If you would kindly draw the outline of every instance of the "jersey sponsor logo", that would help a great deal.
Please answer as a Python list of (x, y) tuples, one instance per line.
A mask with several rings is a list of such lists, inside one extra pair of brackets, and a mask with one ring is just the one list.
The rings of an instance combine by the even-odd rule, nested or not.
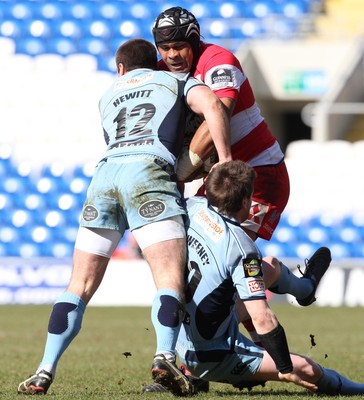
[(143, 76), (138, 77), (133, 77), (125, 81), (126, 80), (119, 81), (118, 79), (114, 85), (113, 89), (114, 91), (121, 90), (127, 87), (138, 85), (146, 81), (151, 80), (154, 75), (154, 71)]
[(210, 217), (206, 212), (202, 209), (195, 214), (193, 219), (198, 225), (202, 227), (205, 234), (209, 237), (215, 242), (219, 241), (223, 236), (224, 232), (224, 230), (222, 226), (212, 219)]
[(243, 261), (243, 265), (245, 277), (251, 277), (262, 276), (261, 264), (260, 260), (256, 259), (244, 259)]
[(241, 70), (240, 71), (237, 67), (230, 64), (223, 64), (219, 66), (214, 68), (213, 68), (206, 73), (205, 78), (205, 82), (212, 90), (216, 90), (228, 88), (233, 88), (240, 91), (240, 88), (245, 79), (245, 78)]
[(151, 219), (156, 217), (164, 213), (166, 206), (162, 201), (156, 200), (150, 200), (140, 206), (138, 210), (139, 215), (143, 218), (147, 219)]
[(95, 220), (98, 218), (99, 214), (98, 210), (94, 206), (90, 205), (86, 205), (83, 210), (82, 217), (84, 221), (90, 222)]
[(222, 68), (212, 72), (211, 77), (211, 88), (214, 90), (221, 88), (229, 87), (233, 87), (233, 80), (232, 71), (228, 69), (224, 69)]
[(247, 283), (248, 289), (251, 294), (255, 294), (256, 293), (261, 292), (265, 293), (265, 287), (264, 282), (262, 278), (254, 279), (251, 278)]

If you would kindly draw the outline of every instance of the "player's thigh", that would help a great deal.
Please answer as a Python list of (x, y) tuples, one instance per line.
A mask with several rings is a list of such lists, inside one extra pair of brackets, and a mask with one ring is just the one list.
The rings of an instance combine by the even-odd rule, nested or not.
[(140, 228), (133, 231), (134, 236), (138, 244), (143, 251), (143, 255), (150, 267), (157, 288), (166, 287), (172, 287), (179, 291), (182, 290), (184, 278), (184, 269), (186, 261), (187, 244), (186, 243), (186, 234), (182, 216), (178, 216), (148, 224)]

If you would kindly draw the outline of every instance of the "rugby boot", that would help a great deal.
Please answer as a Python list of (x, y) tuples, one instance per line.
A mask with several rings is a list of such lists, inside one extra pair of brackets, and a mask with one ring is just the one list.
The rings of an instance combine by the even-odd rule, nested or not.
[(19, 384), (18, 389), (18, 394), (33, 395), (45, 395), (47, 392), (53, 380), (52, 374), (44, 370), (39, 371), (41, 372), (35, 374), (31, 376), (27, 379)]
[(311, 293), (303, 299), (297, 300), (298, 304), (302, 306), (307, 306), (313, 303), (316, 299), (315, 294), (320, 281), (323, 276), (327, 270), (330, 264), (331, 260), (331, 254), (330, 250), (326, 247), (321, 247), (312, 255), (310, 259), (305, 260), (305, 264), (306, 268), (302, 275), (301, 279), (306, 278), (310, 279), (313, 284), (313, 289)]
[[(192, 387), (188, 379), (180, 369), (176, 365), (176, 364), (166, 359), (164, 355), (158, 353), (154, 358), (151, 372), (154, 382), (160, 384), (175, 395), (180, 396), (189, 396), (192, 392)], [(152, 391), (150, 390), (146, 390), (146, 386), (143, 391)]]

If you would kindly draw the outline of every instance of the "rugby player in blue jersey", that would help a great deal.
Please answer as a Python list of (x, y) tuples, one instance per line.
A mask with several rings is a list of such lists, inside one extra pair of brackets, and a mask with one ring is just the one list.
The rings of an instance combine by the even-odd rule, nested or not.
[[(186, 298), (186, 312), (176, 347), (181, 362), (193, 376), (208, 382), (220, 382), (230, 384), (240, 389), (252, 387), (270, 381), (290, 382), (317, 393), (332, 395), (351, 395), (364, 394), (364, 384), (353, 382), (335, 371), (323, 367), (307, 357), (297, 354), (290, 353), (284, 329), (277, 317), (268, 304), (265, 289), (271, 282), (264, 275), (267, 265), (255, 243), (239, 225), (247, 218), (251, 204), (255, 175), (253, 168), (238, 159), (217, 166), (205, 179), (206, 197), (191, 197), (187, 202), (188, 220), (187, 224), (188, 258)], [(263, 347), (258, 346), (239, 331), (239, 322), (235, 310), (235, 304), (237, 297), (242, 301), (252, 320)], [(196, 388), (191, 384), (191, 393)]]
[(102, 281), (110, 258), (127, 229), (131, 230), (150, 267), (157, 290), (152, 306), (152, 321), (156, 332), (157, 344), (152, 370), (152, 376), (156, 382), (165, 383), (174, 393), (182, 395), (189, 393), (189, 381), (175, 365), (175, 345), (184, 313), (184, 270), (186, 262), (186, 238), (184, 222), (185, 210), (181, 203), (181, 196), (175, 180), (175, 163), (180, 153), (184, 137), (185, 118), (188, 109), (203, 117), (208, 125), (221, 162), (231, 160), (229, 122), (220, 100), (206, 85), (186, 74), (176, 74), (165, 71), (157, 71), (157, 54), (154, 45), (142, 39), (132, 39), (121, 45), (116, 54), (118, 77), (112, 86), (101, 99), (99, 106), (107, 149), (97, 166), (87, 194), (74, 251), (72, 276), (68, 288), (55, 302), (49, 321), (47, 340), (43, 357), (34, 375), (19, 384), (18, 393), (29, 394), (46, 394), (55, 377), (57, 365), (61, 356), (80, 330), (85, 308)]

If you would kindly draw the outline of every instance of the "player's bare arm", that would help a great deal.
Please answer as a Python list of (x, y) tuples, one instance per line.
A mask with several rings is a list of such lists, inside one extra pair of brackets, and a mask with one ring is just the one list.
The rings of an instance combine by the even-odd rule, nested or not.
[[(216, 148), (219, 158), (219, 162), (223, 162), (231, 160), (230, 130), (230, 122), (227, 114), (224, 109), (224, 105), (210, 89), (206, 86), (199, 86), (191, 88), (187, 96), (187, 102), (191, 110), (197, 115), (204, 118), (206, 126), (208, 130), (212, 145), (212, 149)], [(181, 182), (191, 181), (203, 165), (203, 160), (195, 153), (186, 148), (181, 154), (178, 161), (177, 170), (177, 180)]]
[(219, 157), (219, 161), (223, 162), (231, 160), (230, 131), (230, 120), (223, 104), (211, 90), (206, 86), (197, 86), (190, 90), (187, 97), (187, 101), (192, 111), (199, 115), (204, 117), (212, 139)]
[[(207, 125), (205, 120), (203, 121), (193, 136), (190, 145), (190, 150), (199, 155), (202, 160), (206, 161), (208, 157), (210, 157), (215, 150), (214, 144)], [(230, 98), (221, 98), (220, 100), (222, 103), (229, 119), (230, 120), (233, 111), (235, 106), (235, 101)]]

